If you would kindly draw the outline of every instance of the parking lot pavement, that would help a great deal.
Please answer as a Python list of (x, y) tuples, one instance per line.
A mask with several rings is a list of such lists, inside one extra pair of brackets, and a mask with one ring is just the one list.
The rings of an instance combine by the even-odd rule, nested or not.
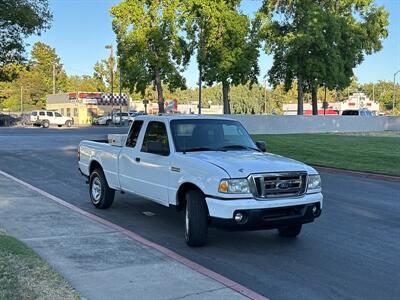
[(114, 228), (101, 224), (58, 204), (53, 202), (48, 198), (0, 175), (0, 228), (4, 229), (11, 235), (25, 242), (62, 274), (82, 296), (88, 299), (235, 299), (246, 299), (246, 297), (214, 280), (203, 275), (175, 261), (163, 254), (133, 240)]
[[(282, 239), (273, 231), (243, 232), (227, 232), (214, 229), (209, 230), (209, 242), (206, 247), (193, 249), (186, 246), (183, 237), (183, 214), (177, 214), (174, 208), (169, 209), (135, 196), (117, 194), (113, 206), (107, 210), (94, 209), (88, 198), (88, 187), (77, 169), (77, 155), (76, 150), (80, 140), (93, 137), (97, 138), (109, 133), (125, 133), (127, 129), (117, 128), (48, 129), (39, 129), (0, 130), (0, 169), (68, 202), (132, 231), (239, 283), (271, 299), (398, 299), (400, 294), (400, 183), (366, 178), (343, 174), (335, 174), (322, 171), (324, 206), (322, 215), (313, 223), (305, 225), (300, 237), (293, 240)], [(399, 167), (394, 162), (393, 167)]]

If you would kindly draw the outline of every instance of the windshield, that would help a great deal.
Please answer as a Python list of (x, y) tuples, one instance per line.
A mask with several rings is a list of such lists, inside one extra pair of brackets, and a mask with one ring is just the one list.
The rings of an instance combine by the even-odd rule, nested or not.
[(250, 149), (258, 151), (258, 149), (249, 135), (242, 125), (238, 121), (224, 120), (200, 119), (185, 120), (175, 120), (171, 121), (171, 131), (175, 145), (176, 151), (180, 152), (199, 151), (218, 151), (241, 150), (246, 150)]

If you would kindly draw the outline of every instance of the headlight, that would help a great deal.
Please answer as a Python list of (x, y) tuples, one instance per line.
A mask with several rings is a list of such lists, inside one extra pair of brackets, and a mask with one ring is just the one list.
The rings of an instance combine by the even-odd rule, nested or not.
[(221, 180), (220, 184), (219, 185), (219, 192), (222, 193), (243, 194), (250, 193), (250, 189), (248, 180), (244, 178), (242, 179), (227, 179)]
[(307, 192), (310, 193), (315, 193), (321, 191), (321, 180), (320, 175), (309, 175), (308, 178), (308, 185)]

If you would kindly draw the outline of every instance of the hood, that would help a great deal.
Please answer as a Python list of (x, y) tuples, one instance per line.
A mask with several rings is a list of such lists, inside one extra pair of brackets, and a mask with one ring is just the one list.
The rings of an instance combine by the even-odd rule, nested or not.
[(309, 173), (317, 173), (314, 169), (300, 162), (288, 158), (273, 154), (267, 153), (262, 153), (254, 151), (227, 151), (225, 152), (219, 151), (195, 152), (185, 154), (208, 162), (223, 169), (233, 178), (237, 178), (246, 177), (251, 174), (257, 173), (276, 172), (301, 171), (305, 171)]

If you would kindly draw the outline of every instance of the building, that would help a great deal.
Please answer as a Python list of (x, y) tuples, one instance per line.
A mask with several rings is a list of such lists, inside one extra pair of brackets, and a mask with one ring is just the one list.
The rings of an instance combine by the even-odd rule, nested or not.
[[(353, 109), (353, 110), (365, 108), (371, 111), (376, 115), (379, 115), (379, 103), (372, 100), (367, 96), (363, 93), (355, 93), (350, 95), (348, 99), (338, 102), (329, 102), (325, 111), (325, 115), (341, 115), (344, 110)], [(283, 104), (283, 115), (297, 115), (297, 103), (293, 104)], [(304, 103), (303, 109), (304, 111), (304, 115), (312, 115), (312, 107), (311, 103)], [(323, 102), (318, 102), (318, 115), (324, 115)]]
[(93, 117), (104, 115), (112, 112), (112, 110), (120, 110), (120, 105), (123, 111), (129, 111), (130, 100), (128, 95), (124, 94), (120, 95), (115, 93), (113, 99), (111, 99), (111, 93), (87, 92), (74, 92), (72, 93), (56, 94), (47, 96), (46, 107), (47, 110), (57, 111), (63, 115), (71, 117), (74, 119), (74, 124), (91, 124)]

